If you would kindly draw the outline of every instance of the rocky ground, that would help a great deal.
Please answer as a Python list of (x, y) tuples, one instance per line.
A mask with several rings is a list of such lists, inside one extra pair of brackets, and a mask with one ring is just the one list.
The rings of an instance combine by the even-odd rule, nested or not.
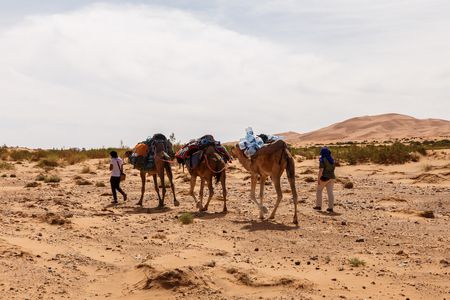
[[(284, 197), (274, 221), (259, 220), (256, 206), (249, 198), (250, 178), (237, 161), (228, 168), (228, 214), (221, 213), (223, 200), (215, 195), (207, 213), (197, 213), (192, 199), (187, 195), (189, 176), (174, 166), (177, 197), (182, 205), (174, 208), (171, 192), (166, 199), (167, 209), (158, 210), (153, 184), (149, 184), (143, 208), (135, 206), (140, 194), (140, 179), (137, 172), (126, 165), (127, 181), (122, 185), (129, 195), (129, 200), (115, 208), (110, 205), (108, 160), (93, 160), (76, 165), (60, 167), (46, 172), (31, 163), (15, 164), (15, 170), (0, 170), (0, 299), (328, 299), (450, 299), (450, 152), (439, 151), (417, 163), (394, 166), (368, 165), (344, 166), (337, 168), (336, 205), (334, 214), (313, 211), (317, 162), (309, 160), (296, 163), (297, 185), (300, 199), (298, 228), (292, 224), (293, 209), (287, 179), (283, 178)], [(265, 200), (270, 211), (275, 201), (274, 188), (267, 182)], [(178, 217), (184, 212), (190, 212), (195, 216), (192, 224), (182, 225)], [(58, 176), (62, 181), (46, 183), (35, 179), (41, 174)], [(353, 188), (343, 188), (346, 182), (353, 182)], [(220, 194), (220, 186), (216, 186), (216, 194)]]

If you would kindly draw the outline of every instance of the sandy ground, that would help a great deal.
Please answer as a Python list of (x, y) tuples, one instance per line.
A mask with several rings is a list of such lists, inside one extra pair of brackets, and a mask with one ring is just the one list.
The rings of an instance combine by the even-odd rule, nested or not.
[[(306, 177), (315, 177), (317, 162), (310, 160), (296, 163), (297, 187), (301, 202), (299, 209), (299, 228), (292, 224), (293, 211), (287, 180), (283, 178), (284, 197), (274, 221), (259, 221), (257, 207), (249, 199), (249, 176), (236, 161), (228, 170), (229, 212), (223, 215), (220, 197), (215, 196), (207, 213), (196, 213), (193, 201), (188, 195), (188, 175), (175, 167), (177, 196), (181, 203), (181, 207), (173, 207), (171, 192), (166, 199), (167, 209), (159, 210), (154, 208), (157, 204), (153, 183), (149, 183), (143, 208), (135, 207), (140, 191), (138, 172), (126, 166), (128, 177), (123, 185), (130, 199), (116, 208), (110, 207), (108, 160), (95, 160), (72, 166), (60, 167), (48, 173), (60, 175), (62, 182), (52, 184), (41, 183), (36, 187), (24, 187), (43, 172), (32, 163), (16, 164), (16, 170), (0, 172), (0, 201), (0, 299), (346, 299), (450, 299), (450, 151), (445, 154), (440, 152), (417, 163), (396, 166), (364, 165), (338, 167), (337, 174), (341, 180), (354, 182), (354, 189), (345, 189), (341, 183), (336, 184), (336, 213), (331, 215), (314, 211), (315, 182), (307, 182)], [(182, 225), (177, 218), (184, 211), (194, 212), (194, 224)], [(266, 187), (266, 202), (269, 208), (273, 207), (275, 196), (273, 187), (268, 183)], [(349, 262), (350, 257), (365, 261), (365, 266), (353, 267)], [(88, 180), (91, 185), (78, 185), (75, 178)], [(80, 174), (84, 166), (89, 166), (92, 173)], [(427, 218), (423, 211), (432, 211), (435, 218)], [(97, 181), (105, 183), (106, 187), (96, 186)], [(216, 194), (220, 194), (220, 186), (216, 186)]]

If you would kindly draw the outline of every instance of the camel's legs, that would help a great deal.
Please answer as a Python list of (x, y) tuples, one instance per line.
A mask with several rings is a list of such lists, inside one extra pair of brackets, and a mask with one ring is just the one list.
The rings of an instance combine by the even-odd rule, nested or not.
[(212, 174), (211, 175), (207, 180), (209, 192), (208, 199), (206, 204), (203, 209), (203, 211), (206, 211), (208, 208), (210, 202), (214, 194), (213, 183), (212, 184), (213, 179)]
[(297, 207), (298, 197), (295, 185), (295, 178), (288, 178), (289, 183), (291, 188), (291, 192), (293, 196), (294, 208), (294, 215), (293, 222), (294, 224), (298, 224), (297, 213)]
[(196, 182), (197, 175), (193, 174), (191, 174), (190, 186), (190, 190), (189, 194), (192, 196), (197, 207), (197, 208), (201, 209), (202, 208), (200, 203), (198, 202), (194, 192), (194, 190)]
[(262, 204), (257, 201), (256, 198), (256, 190), (257, 180), (258, 176), (256, 174), (252, 174), (251, 177), (251, 196), (250, 194), (251, 200), (255, 202), (259, 209), (259, 215), (260, 219), (264, 219), (264, 212)]
[(138, 205), (142, 206), (144, 194), (145, 192), (146, 177), (146, 173), (142, 171), (140, 172), (141, 182), (141, 195), (140, 199), (137, 204)]
[(265, 184), (267, 177), (268, 176), (262, 176), (261, 174), (260, 179), (260, 201), (261, 207), (263, 211), (263, 213), (267, 213), (268, 212), (267, 208), (263, 205), (264, 195)]
[(157, 179), (157, 175), (155, 174), (153, 174), (153, 178), (155, 190), (157, 194), (159, 203), (161, 202), (161, 198), (159, 190), (159, 187), (157, 181), (158, 181)]
[(272, 178), (277, 195), (277, 200), (273, 210), (270, 216), (269, 215), (269, 219), (274, 219), (276, 211), (283, 197), (281, 187), (281, 174), (278, 176), (276, 176), (272, 177)]
[(227, 207), (226, 203), (227, 199), (226, 200), (227, 195), (226, 182), (226, 173), (224, 170), (221, 175), (221, 183), (223, 195), (224, 206), (223, 207), (223, 212), (227, 212)]
[(165, 167), (170, 184), (171, 188), (174, 199), (174, 206), (179, 206), (180, 204), (178, 200), (176, 198), (175, 189), (173, 181), (173, 175), (170, 164), (168, 163), (166, 163), (166, 169)]
[(208, 208), (210, 202), (214, 194), (213, 186), (212, 182), (213, 178), (211, 173), (211, 176), (208, 178), (206, 180), (208, 184), (208, 192), (209, 190), (207, 202), (203, 209), (203, 211), (206, 211)]
[(164, 206), (164, 201), (166, 193), (165, 180), (164, 172), (164, 168), (162, 168), (161, 172), (158, 174), (160, 178), (162, 189), (162, 199), (160, 199), (158, 207), (162, 207)]
[(203, 203), (204, 189), (205, 182), (204, 177), (203, 179), (200, 175), (200, 184), (199, 199), (199, 203), (200, 207), (203, 207)]

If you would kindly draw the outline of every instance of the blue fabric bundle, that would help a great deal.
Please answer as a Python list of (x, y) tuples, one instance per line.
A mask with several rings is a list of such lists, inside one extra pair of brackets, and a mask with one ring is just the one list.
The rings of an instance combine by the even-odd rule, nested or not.
[(323, 147), (320, 151), (320, 162), (323, 163), (324, 163), (324, 158), (326, 158), (330, 164), (334, 164), (335, 163), (333, 157), (331, 156), (331, 152), (327, 147)]

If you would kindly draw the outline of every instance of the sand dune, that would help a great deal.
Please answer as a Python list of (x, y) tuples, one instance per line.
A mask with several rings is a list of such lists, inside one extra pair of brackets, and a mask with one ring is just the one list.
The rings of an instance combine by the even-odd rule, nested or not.
[(307, 133), (301, 134), (294, 132), (281, 133), (289, 143), (296, 144), (327, 143), (335, 142), (358, 141), (382, 141), (407, 138), (427, 139), (440, 138), (450, 138), (450, 121), (437, 119), (417, 119), (413, 117), (399, 114), (385, 114), (381, 115), (357, 117), (340, 122), (318, 130)]

